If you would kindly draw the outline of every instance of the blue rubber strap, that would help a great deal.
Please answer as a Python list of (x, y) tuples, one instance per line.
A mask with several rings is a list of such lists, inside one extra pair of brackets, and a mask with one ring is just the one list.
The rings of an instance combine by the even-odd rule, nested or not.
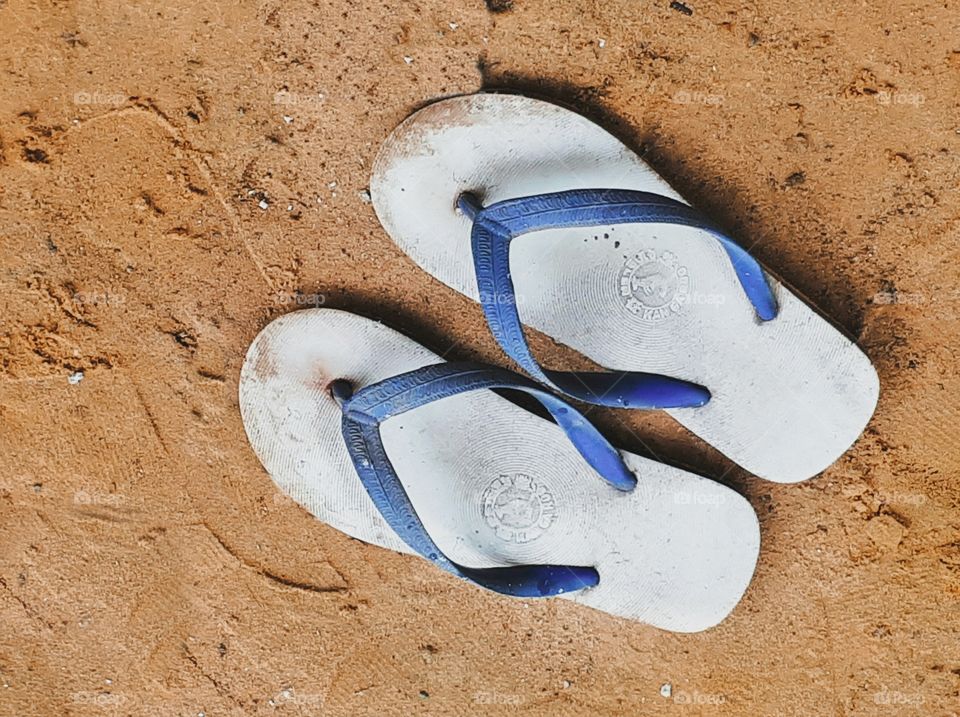
[(458, 202), (460, 209), (473, 220), (471, 238), (478, 290), (489, 327), (501, 347), (533, 377), (567, 394), (590, 403), (615, 407), (638, 408), (670, 408), (703, 406), (711, 396), (705, 387), (676, 378), (640, 372), (562, 372), (543, 369), (531, 353), (518, 315), (509, 264), (509, 246), (511, 241), (522, 234), (545, 229), (635, 223), (664, 223), (694, 227), (708, 232), (720, 242), (729, 257), (740, 282), (758, 317), (764, 321), (774, 318), (777, 312), (776, 301), (759, 264), (741, 247), (706, 221), (700, 214), (687, 205), (664, 196), (646, 192), (615, 189), (589, 189), (567, 191), (506, 200), (484, 208), (470, 195), (462, 195)]
[(585, 417), (571, 405), (545, 390), (533, 381), (507, 370), (473, 363), (442, 363), (408, 372), (364, 388), (352, 397), (344, 407), (345, 414), (359, 423), (375, 425), (391, 417), (434, 401), (465, 392), (487, 389), (510, 389), (522, 391), (534, 397), (545, 407), (585, 460), (605, 480), (618, 490), (631, 491), (636, 485), (636, 477), (625, 465), (619, 453)]
[(409, 547), (447, 571), (500, 593), (523, 597), (545, 597), (593, 586), (599, 583), (599, 575), (593, 567), (548, 565), (515, 566), (502, 568), (471, 568), (455, 563), (445, 556), (427, 533), (387, 455), (380, 434), (379, 425), (383, 420), (434, 401), (464, 392), (493, 388), (517, 389), (532, 394), (547, 408), (587, 461), (610, 483), (620, 490), (631, 490), (637, 481), (613, 447), (572, 406), (544, 391), (531, 381), (505, 370), (471, 364), (445, 363), (408, 372), (367, 387), (350, 397), (342, 382), (335, 382), (343, 410), (342, 429), (347, 448), (362, 483), (385, 520)]

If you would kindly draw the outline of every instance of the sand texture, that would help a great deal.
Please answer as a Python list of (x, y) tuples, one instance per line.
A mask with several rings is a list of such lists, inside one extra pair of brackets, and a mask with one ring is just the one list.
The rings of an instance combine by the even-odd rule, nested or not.
[[(960, 370), (960, 5), (946, 2), (637, 2), (494, 0), (210, 2), (0, 0), (0, 715), (742, 715), (956, 715), (960, 710)], [(763, 541), (757, 573), (741, 604), (721, 626), (699, 635), (674, 635), (560, 601), (512, 601), (471, 588), (417, 559), (366, 546), (315, 520), (276, 490), (247, 443), (238, 410), (238, 373), (248, 344), (270, 319), (303, 306), (333, 306), (381, 319), (447, 357), (509, 364), (485, 329), (481, 308), (422, 273), (381, 230), (366, 192), (376, 148), (399, 121), (431, 99), (483, 88), (523, 91), (575, 107), (631, 144), (662, 174), (859, 343), (878, 368), (882, 389), (877, 412), (858, 444), (820, 477), (800, 485), (767, 484), (748, 475), (665, 416), (594, 409), (589, 416), (621, 447), (695, 470), (742, 491), (760, 515)], [(531, 343), (549, 365), (576, 364), (573, 354), (536, 335)]]

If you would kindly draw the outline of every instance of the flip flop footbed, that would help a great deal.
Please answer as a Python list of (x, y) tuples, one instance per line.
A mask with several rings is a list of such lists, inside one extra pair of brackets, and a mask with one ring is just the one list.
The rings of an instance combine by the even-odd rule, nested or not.
[[(611, 613), (675, 631), (699, 631), (720, 622), (739, 601), (753, 574), (760, 544), (756, 515), (745, 498), (716, 482), (627, 453), (622, 455), (639, 484), (631, 493), (616, 491), (592, 470), (556, 425), (487, 390), (448, 397), (387, 420), (380, 426), (387, 453), (427, 532), (452, 561), (472, 567), (542, 564), (595, 566), (600, 573), (600, 585), (562, 597)], [(356, 390), (400, 373), (440, 362), (440, 358), (414, 341), (374, 321), (337, 310), (317, 309), (292, 313), (270, 323), (252, 343), (241, 372), (240, 405), (250, 443), (277, 486), (323, 522), (361, 540), (400, 552), (412, 552), (380, 515), (355, 472), (341, 434), (341, 411), (327, 389), (332, 379), (347, 379)]]
[[(860, 349), (776, 280), (769, 276), (779, 307), (777, 318), (760, 323), (717, 239), (700, 229), (660, 224), (623, 224), (585, 228), (544, 230), (523, 235), (511, 243), (511, 270), (520, 320), (611, 370), (658, 372), (702, 384), (713, 396), (705, 407), (670, 410), (675, 419), (754, 474), (778, 482), (792, 482), (811, 477), (833, 463), (859, 436), (875, 408), (879, 386), (874, 368)], [(481, 94), (438, 101), (412, 115), (385, 140), (374, 165), (370, 191), (380, 221), (400, 248), (433, 277), (475, 300), (479, 299), (470, 246), (471, 220), (456, 210), (456, 199), (463, 191), (478, 195), (484, 205), (507, 199), (572, 189), (615, 188), (653, 192), (683, 201), (645, 162), (609, 133), (578, 114), (549, 103), (515, 95)]]

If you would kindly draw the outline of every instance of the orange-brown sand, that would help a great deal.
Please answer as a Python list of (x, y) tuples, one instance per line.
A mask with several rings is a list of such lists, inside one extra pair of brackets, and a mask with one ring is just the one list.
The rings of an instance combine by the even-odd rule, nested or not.
[[(960, 709), (960, 451), (957, 434), (960, 399), (960, 6), (945, 2), (894, 0), (879, 3), (656, 1), (416, 0), (210, 2), (0, 0), (0, 715), (72, 715), (956, 715)], [(478, 306), (432, 280), (402, 254), (380, 228), (365, 191), (378, 143), (411, 111), (434, 98), (483, 88), (523, 91), (575, 107), (629, 142), (678, 189), (748, 245), (758, 257), (855, 338), (881, 374), (881, 403), (863, 438), (836, 465), (805, 485), (773, 485), (747, 475), (663, 415), (594, 410), (589, 414), (619, 446), (693, 469), (742, 490), (761, 516), (763, 544), (755, 579), (733, 614), (717, 628), (694, 636), (669, 634), (560, 601), (511, 601), (472, 588), (418, 560), (366, 546), (321, 524), (276, 490), (247, 444), (237, 405), (238, 372), (248, 344), (269, 319), (304, 306), (337, 306), (381, 319), (449, 357), (508, 364), (487, 332)], [(556, 366), (572, 356), (539, 336), (534, 348)]]

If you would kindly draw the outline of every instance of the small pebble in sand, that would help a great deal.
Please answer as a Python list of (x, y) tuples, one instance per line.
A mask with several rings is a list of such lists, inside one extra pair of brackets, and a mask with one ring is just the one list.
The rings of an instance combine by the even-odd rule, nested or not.
[(267, 210), (269, 206), (269, 204), (265, 199), (261, 199), (258, 203), (258, 206), (263, 210)]
[(672, 694), (672, 687), (671, 683), (664, 683), (660, 688), (660, 695), (665, 698), (669, 698)]
[(372, 202), (371, 196), (368, 190), (365, 189), (358, 192), (358, 195), (360, 199), (364, 204), (368, 204)]
[(84, 371), (77, 371), (72, 374), (68, 377), (68, 381), (71, 385), (75, 385), (82, 381), (84, 377)]
[(287, 124), (289, 124), (293, 122), (293, 118), (289, 116), (282, 116), (283, 121)]
[(605, 39), (599, 39), (598, 41), (598, 45), (601, 49), (605, 47), (606, 41)]
[(568, 680), (563, 680), (562, 685), (564, 689), (568, 689), (570, 688), (572, 683)]
[(287, 209), (288, 212), (293, 210), (293, 205), (289, 205), (288, 204)]
[(413, 58), (409, 56), (404, 56), (403, 59), (405, 63), (409, 65), (413, 62)]
[(459, 26), (458, 24), (454, 22), (453, 22), (448, 23), (448, 24), (451, 30), (456, 30)]

